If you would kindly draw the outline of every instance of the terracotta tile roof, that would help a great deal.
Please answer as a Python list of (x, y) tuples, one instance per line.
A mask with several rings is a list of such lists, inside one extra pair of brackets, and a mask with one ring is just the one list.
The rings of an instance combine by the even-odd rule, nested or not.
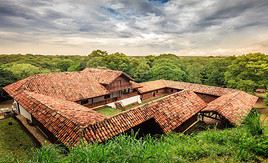
[[(66, 145), (74, 145), (82, 139), (89, 142), (96, 141), (101, 142), (128, 130), (152, 118), (157, 122), (164, 132), (170, 132), (201, 111), (210, 111), (217, 112), (234, 124), (239, 125), (244, 117), (247, 115), (258, 98), (241, 91), (231, 89), (188, 83), (164, 80), (159, 80), (137, 84), (131, 80), (132, 87), (138, 88), (140, 93), (144, 93), (163, 88), (171, 88), (178, 89), (183, 91), (169, 95), (145, 105), (128, 110), (117, 115), (106, 119), (104, 116), (91, 109), (82, 106), (72, 101), (104, 95), (109, 93), (102, 84), (108, 83), (125, 73), (109, 70), (87, 69), (81, 72), (54, 73), (35, 75), (7, 86), (4, 89), (37, 120), (42, 124), (62, 142)], [(217, 96), (221, 96), (207, 105), (202, 99), (194, 93), (202, 93)]]
[(141, 93), (144, 93), (159, 89), (166, 88), (167, 86), (167, 84), (166, 80), (154, 80), (156, 81), (151, 81), (140, 83), (141, 86), (142, 87), (137, 90)]
[(248, 94), (242, 91), (237, 91), (237, 92), (224, 95), (209, 103), (206, 108), (201, 111), (205, 112), (210, 111), (214, 111), (223, 116), (228, 120), (234, 125), (240, 125), (243, 120), (248, 114), (251, 110), (256, 102), (258, 98), (258, 97)]
[(91, 124), (95, 123), (95, 122), (104, 120), (104, 116), (91, 109), (82, 106), (73, 102), (68, 101), (47, 96), (27, 91), (23, 91), (16, 96), (15, 100), (26, 110), (37, 120), (46, 128), (58, 139), (64, 144), (69, 145), (76, 144), (80, 138), (81, 134), (81, 127)]
[(14, 97), (18, 92), (18, 90), (24, 89), (22, 88), (24, 84), (28, 82), (32, 77), (28, 77), (28, 78), (23, 79), (9, 85), (4, 87), (3, 89), (12, 97)]
[(57, 99), (47, 96), (31, 92), (25, 91), (18, 94), (14, 99), (33, 116), (37, 120), (65, 145), (70, 146), (77, 144), (81, 139), (88, 141), (88, 142), (103, 141), (113, 137), (151, 118), (155, 118), (156, 122), (160, 125), (164, 132), (168, 132), (172, 131), (201, 110), (206, 106), (206, 103), (200, 99), (197, 95), (190, 91), (184, 91), (173, 94), (139, 107), (131, 109), (114, 116), (107, 119), (102, 115), (90, 109), (77, 104), (74, 102), (67, 101), (62, 99)]
[(149, 104), (138, 107), (121, 113), (117, 115), (100, 122), (90, 125), (85, 128), (85, 140), (90, 142), (94, 141), (98, 141), (100, 142), (108, 139), (130, 129), (154, 117), (156, 121), (161, 127), (164, 132), (169, 132), (180, 126), (184, 122), (196, 114), (206, 106), (206, 103), (194, 93), (190, 91), (183, 91), (165, 97), (156, 101), (154, 101)]
[(122, 75), (123, 75), (131, 80), (133, 80), (130, 76), (125, 73), (121, 71), (112, 70), (108, 69), (103, 69), (91, 68), (87, 68), (80, 72), (90, 74), (100, 83), (103, 84), (109, 84), (115, 80), (117, 78)]
[(143, 87), (139, 84), (141, 83), (137, 83), (133, 81), (130, 81), (131, 87), (134, 88), (138, 88)]
[[(104, 95), (110, 92), (100, 83), (108, 83), (112, 81), (124, 73), (120, 71), (116, 71), (103, 69), (85, 69), (84, 71), (78, 72), (62, 72), (43, 74), (35, 75), (19, 81), (3, 88), (9, 94), (14, 97), (18, 93), (25, 90), (42, 94), (49, 96), (65, 99), (71, 101), (76, 101), (80, 100)], [(132, 86), (135, 88), (141, 87), (136, 83), (131, 81)]]
[(208, 95), (221, 96), (230, 93), (236, 92), (236, 90), (227, 88), (224, 88), (212, 86), (198, 84), (190, 83), (176, 81), (164, 80), (155, 80), (157, 81), (152, 81), (141, 83), (140, 84), (142, 87), (137, 90), (142, 93), (149, 92), (155, 90), (163, 88), (172, 88), (182, 90), (189, 90), (193, 91), (197, 93), (210, 94)]

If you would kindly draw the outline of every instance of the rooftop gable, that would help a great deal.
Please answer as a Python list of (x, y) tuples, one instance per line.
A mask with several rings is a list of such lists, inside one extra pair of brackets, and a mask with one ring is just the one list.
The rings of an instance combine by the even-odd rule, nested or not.
[(113, 82), (114, 80), (120, 76), (123, 76), (129, 79), (129, 80), (133, 80), (130, 76), (125, 73), (121, 71), (112, 70), (108, 69), (103, 69), (91, 68), (87, 68), (80, 72), (90, 74), (100, 83), (103, 84), (109, 84)]
[(81, 134), (81, 127), (86, 126), (105, 119), (104, 116), (91, 109), (82, 106), (73, 102), (68, 101), (47, 96), (27, 91), (23, 91), (16, 96), (15, 100), (26, 110), (37, 120), (53, 134), (58, 139), (63, 143), (67, 145), (71, 145), (77, 143), (80, 138)]
[[(34, 75), (6, 86), (4, 89), (7, 93), (13, 97), (17, 94), (25, 90), (53, 97), (60, 98), (71, 101), (77, 101), (81, 100), (105, 95), (110, 92), (105, 88), (104, 84), (109, 84), (117, 78), (122, 75), (131, 80), (133, 79), (126, 74), (120, 71), (109, 70), (105, 69), (98, 69), (88, 68), (84, 70), (79, 72), (58, 72), (43, 74)], [(134, 81), (130, 81), (130, 84), (135, 88), (139, 87), (139, 84), (135, 83)]]
[(216, 112), (224, 117), (233, 124), (237, 126), (241, 124), (244, 119), (249, 113), (258, 99), (258, 97), (249, 94), (242, 91), (238, 91), (236, 92), (224, 95), (211, 102), (207, 105), (207, 107), (202, 110), (203, 112), (212, 111)]

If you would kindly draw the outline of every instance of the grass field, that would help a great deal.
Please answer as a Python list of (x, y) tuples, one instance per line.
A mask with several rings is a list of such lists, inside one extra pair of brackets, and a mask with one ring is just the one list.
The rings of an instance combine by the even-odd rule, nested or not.
[(21, 161), (27, 159), (31, 156), (34, 145), (30, 137), (23, 131), (21, 127), (15, 119), (11, 118), (6, 118), (8, 119), (0, 120), (0, 162), (16, 162), (14, 161), (18, 159)]
[(102, 114), (106, 116), (113, 116), (123, 111), (121, 111), (121, 110), (109, 107), (110, 106), (106, 106), (99, 108), (96, 110), (97, 112)]

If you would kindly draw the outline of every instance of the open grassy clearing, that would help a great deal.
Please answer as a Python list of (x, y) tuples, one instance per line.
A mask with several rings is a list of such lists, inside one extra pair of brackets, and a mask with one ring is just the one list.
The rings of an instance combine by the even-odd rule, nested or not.
[(31, 156), (34, 145), (30, 137), (23, 130), (16, 120), (12, 118), (6, 118), (8, 119), (0, 120), (0, 162), (16, 162), (14, 161), (18, 159), (21, 161), (27, 159)]

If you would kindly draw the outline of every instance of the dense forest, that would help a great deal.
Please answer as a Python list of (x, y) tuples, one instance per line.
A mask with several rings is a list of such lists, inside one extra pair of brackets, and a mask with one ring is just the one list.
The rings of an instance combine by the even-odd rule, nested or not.
[(249, 92), (253, 92), (258, 88), (268, 88), (268, 55), (257, 53), (239, 56), (223, 57), (183, 57), (172, 54), (162, 54), (158, 56), (151, 55), (142, 57), (128, 56), (122, 53), (116, 53), (110, 54), (105, 51), (100, 50), (96, 50), (91, 52), (88, 56), (53, 56), (33, 55), (29, 54), (25, 55), (16, 54), (12, 55), (0, 55), (0, 81), (1, 101), (7, 98), (2, 89), (6, 85), (34, 74), (54, 72), (77, 71), (84, 69), (86, 67), (104, 67), (115, 70), (120, 70), (126, 72), (138, 82), (160, 79), (164, 79), (188, 82), (240, 89)]

